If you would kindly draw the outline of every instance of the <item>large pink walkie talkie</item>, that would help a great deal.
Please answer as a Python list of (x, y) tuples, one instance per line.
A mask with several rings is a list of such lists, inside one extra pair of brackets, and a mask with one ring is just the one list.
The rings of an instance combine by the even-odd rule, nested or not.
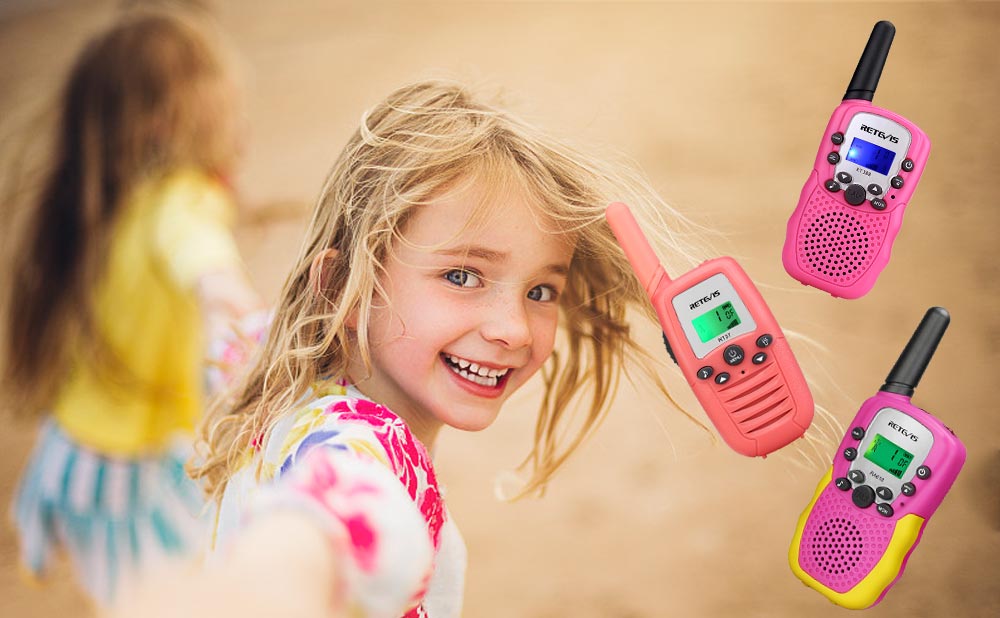
[(798, 522), (789, 553), (790, 568), (803, 582), (836, 604), (853, 609), (863, 609), (878, 603), (900, 576), (927, 523), (945, 497), (966, 460), (966, 449), (952, 431), (936, 418), (909, 401), (950, 320), (947, 310), (933, 306), (926, 314), (877, 394), (864, 402), (843, 439), (832, 464)]
[(607, 221), (647, 294), (660, 321), (668, 353), (678, 365), (705, 411), (727, 444), (738, 453), (748, 456), (765, 456), (802, 436), (814, 417), (814, 403), (803, 374), (774, 316), (752, 281), (735, 260), (726, 256), (712, 259), (671, 281), (625, 203), (615, 203), (608, 206), (606, 214)]
[(859, 298), (869, 291), (888, 262), (893, 242), (901, 226), (904, 210), (920, 178), (929, 154), (930, 142), (922, 130), (902, 116), (871, 104), (895, 31), (889, 21), (880, 21), (874, 27), (842, 102), (834, 111), (822, 139), (812, 172), (801, 193), (798, 204), (788, 222), (782, 257), (785, 270), (796, 280), (842, 298)]

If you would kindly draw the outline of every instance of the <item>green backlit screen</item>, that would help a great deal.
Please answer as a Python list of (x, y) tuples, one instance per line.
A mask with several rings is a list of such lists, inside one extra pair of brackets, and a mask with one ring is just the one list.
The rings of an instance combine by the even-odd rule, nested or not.
[(696, 332), (703, 343), (715, 338), (742, 323), (731, 302), (727, 302), (695, 318), (692, 323)]
[(865, 458), (871, 461), (897, 478), (901, 478), (913, 458), (913, 454), (900, 447), (880, 434), (875, 434), (874, 438), (864, 453)]

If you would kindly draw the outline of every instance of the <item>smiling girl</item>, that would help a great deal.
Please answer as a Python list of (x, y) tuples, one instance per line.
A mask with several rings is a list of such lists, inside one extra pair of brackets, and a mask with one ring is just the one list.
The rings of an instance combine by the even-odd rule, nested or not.
[[(491, 425), (510, 396), (541, 370), (544, 385), (533, 448), (524, 464), (532, 471), (522, 493), (539, 493), (566, 458), (592, 430), (609, 405), (627, 358), (652, 374), (654, 368), (630, 334), (625, 311), (632, 305), (653, 319), (646, 297), (603, 218), (609, 201), (625, 200), (656, 229), (669, 233), (683, 223), (634, 172), (587, 157), (496, 108), (480, 103), (459, 86), (427, 81), (400, 89), (365, 115), (328, 177), (296, 265), (283, 289), (270, 332), (253, 368), (228, 400), (217, 405), (204, 426), (204, 461), (196, 471), (220, 502), (216, 546), (227, 577), (238, 579), (243, 603), (259, 612), (280, 611), (319, 615), (452, 617), (460, 615), (465, 561), (465, 547), (443, 503), (430, 455), (442, 426), (475, 432)], [(692, 253), (675, 236), (659, 239), (674, 260), (694, 261)]]

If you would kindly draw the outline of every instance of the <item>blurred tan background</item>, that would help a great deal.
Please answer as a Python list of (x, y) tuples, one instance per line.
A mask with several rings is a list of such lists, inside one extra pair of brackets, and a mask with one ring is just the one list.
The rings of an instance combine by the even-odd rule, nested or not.
[[(365, 109), (397, 86), (421, 77), (451, 77), (501, 93), (510, 108), (559, 134), (622, 153), (636, 160), (667, 200), (697, 221), (720, 230), (719, 252), (734, 255), (757, 282), (784, 329), (806, 334), (820, 345), (791, 341), (819, 401), (844, 425), (878, 387), (922, 315), (932, 304), (948, 307), (954, 319), (913, 401), (941, 418), (965, 441), (970, 457), (953, 490), (931, 521), (901, 580), (870, 616), (1000, 616), (1000, 429), (995, 388), (1000, 355), (997, 169), (1000, 151), (1000, 5), (988, 3), (689, 4), (584, 2), (532, 3), (250, 1), (220, 0), (212, 4), (244, 60), (248, 78), (250, 153), (236, 182), (249, 211), (238, 233), (250, 270), (260, 290), (272, 300), (295, 255), (306, 213), (329, 167)], [(798, 582), (786, 563), (794, 525), (834, 451), (799, 443), (761, 461), (736, 455), (643, 388), (625, 387), (609, 419), (556, 479), (547, 497), (509, 505), (494, 499), (494, 480), (529, 451), (534, 396), (521, 393), (493, 428), (480, 434), (443, 433), (437, 455), (438, 472), (470, 551), (465, 616), (482, 617), (843, 616), (847, 614)], [(785, 226), (809, 170), (829, 114), (839, 102), (872, 26), (879, 18), (894, 21), (898, 31), (874, 102), (916, 121), (932, 139), (932, 155), (885, 270), (872, 293), (856, 301), (839, 300), (789, 279), (780, 263)], [(117, 2), (0, 1), (0, 120), (7, 127), (48, 103), (83, 40), (110, 20)], [(39, 590), (25, 586), (16, 575), (14, 538), (5, 526), (0, 534), (0, 616), (86, 615), (81, 599), (64, 579)], [(7, 503), (33, 436), (33, 427), (5, 419), (0, 439), (0, 502)], [(672, 364), (663, 370), (682, 403), (705, 419)], [(652, 351), (661, 354), (656, 328), (641, 324)]]

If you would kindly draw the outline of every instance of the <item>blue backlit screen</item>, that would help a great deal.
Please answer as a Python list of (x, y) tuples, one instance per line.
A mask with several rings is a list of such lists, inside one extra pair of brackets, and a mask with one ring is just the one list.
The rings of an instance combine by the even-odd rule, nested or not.
[(859, 138), (854, 138), (848, 150), (846, 158), (849, 161), (857, 164), (883, 175), (888, 175), (892, 163), (895, 157), (895, 152)]

